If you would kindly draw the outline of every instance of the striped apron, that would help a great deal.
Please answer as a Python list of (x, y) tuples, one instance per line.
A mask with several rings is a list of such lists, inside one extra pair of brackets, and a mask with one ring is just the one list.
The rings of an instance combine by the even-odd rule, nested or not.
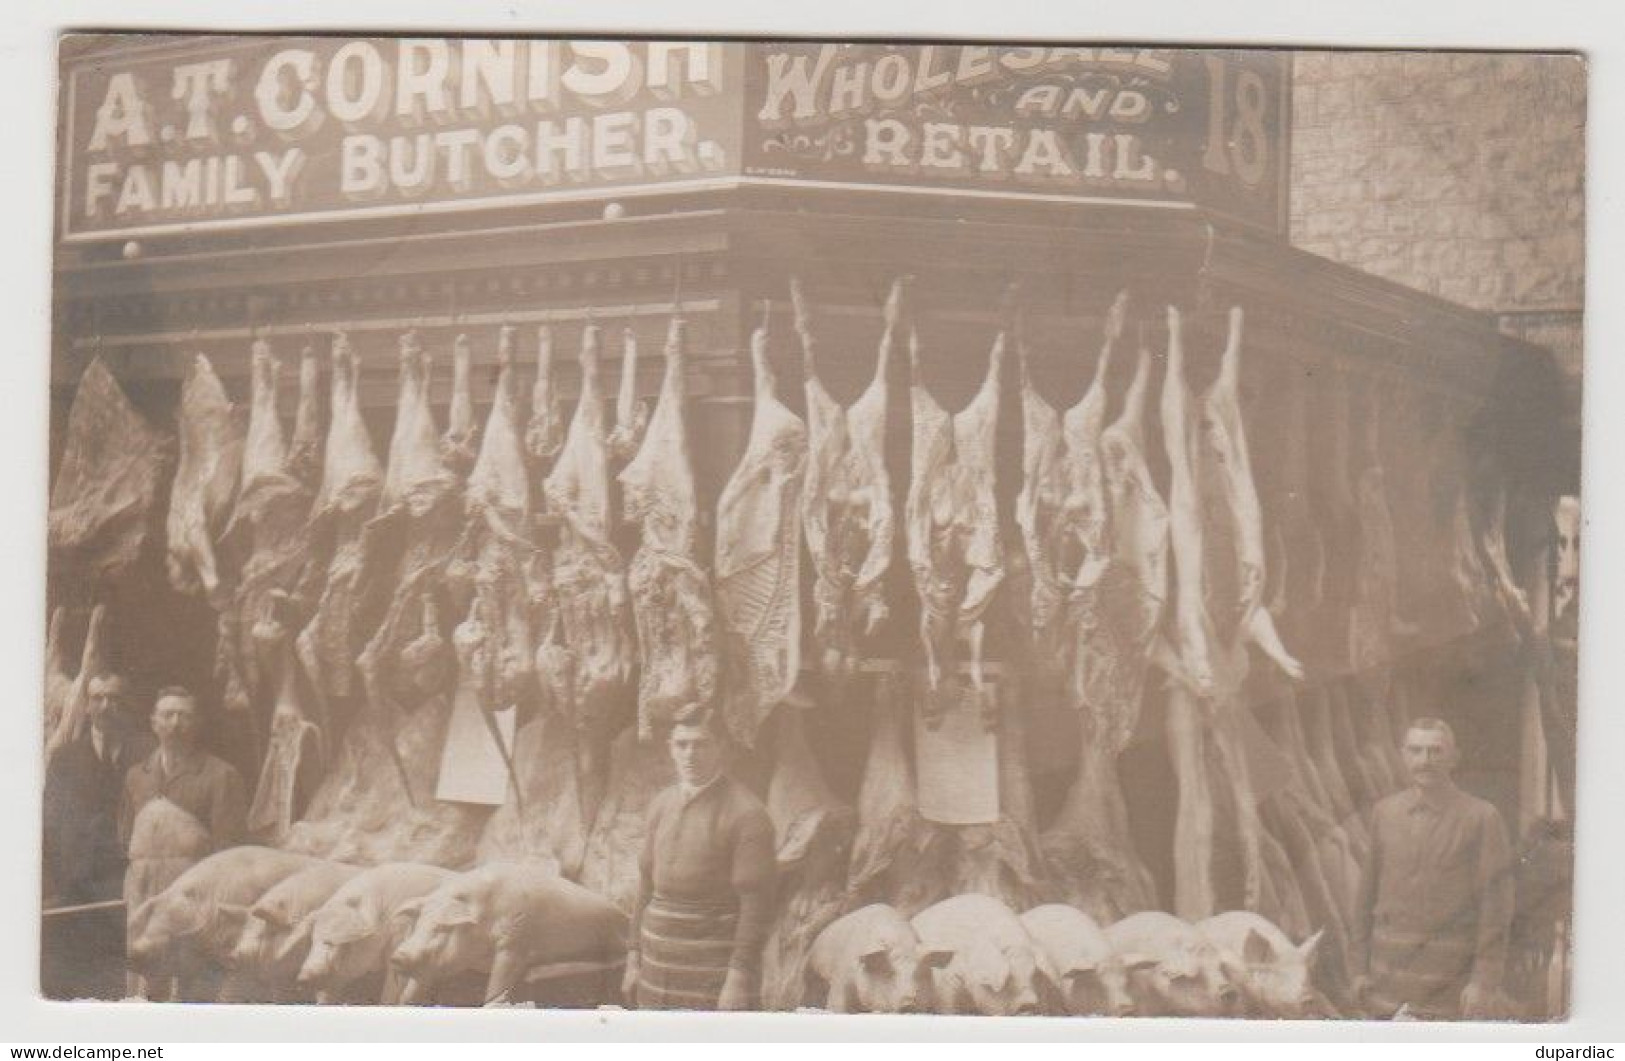
[(649, 901), (641, 920), (637, 1006), (646, 1009), (716, 1009), (729, 968), (738, 916), (736, 904), (696, 903), (655, 897)]

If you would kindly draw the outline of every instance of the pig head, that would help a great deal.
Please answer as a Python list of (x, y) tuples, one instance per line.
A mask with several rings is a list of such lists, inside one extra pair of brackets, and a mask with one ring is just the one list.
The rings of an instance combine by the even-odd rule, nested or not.
[(1148, 1016), (1224, 1017), (1240, 1015), (1244, 997), (1238, 985), (1239, 962), (1186, 922), (1162, 912), (1141, 912), (1107, 928), (1106, 934), (1128, 971), (1130, 993), (1137, 1013)]
[(309, 950), (313, 928), (313, 915), (339, 887), (359, 872), (357, 868), (334, 863), (322, 863), (299, 872), (273, 886), (251, 906), (231, 958), (234, 970), (256, 976), (277, 990), (292, 986), (296, 982)]
[(184, 877), (141, 905), (131, 917), (127, 957), (132, 969), (147, 977), (190, 977), (213, 965), (222, 965), (233, 949), (247, 918), (247, 905), (221, 901), (213, 890), (196, 881), (188, 883)]
[(1304, 1018), (1320, 1013), (1325, 1001), (1313, 984), (1311, 972), (1322, 933), (1317, 932), (1300, 945), (1295, 945), (1276, 925), (1254, 913), (1239, 911), (1218, 914), (1196, 926), (1219, 950), (1222, 960), (1228, 962), (1231, 977), (1243, 991), (1249, 1016)]
[(910, 922), (888, 904), (875, 904), (853, 911), (827, 926), (815, 941), (809, 956), (807, 1000), (819, 999), (828, 1011), (838, 1013), (911, 1013), (931, 1010), (934, 1005), (934, 973), (947, 965), (954, 955), (946, 949), (924, 947)]
[(1021, 916), (1023, 927), (1045, 956), (1058, 980), (1067, 1014), (1077, 1016), (1107, 1015), (1128, 1016), (1134, 1012), (1129, 970), (1094, 919), (1082, 911), (1063, 904), (1047, 904), (1031, 909)]
[(391, 955), (411, 931), (421, 904), (413, 903), (455, 876), (452, 872), (431, 866), (397, 863), (374, 867), (351, 879), (328, 899), (310, 918), (310, 946), (297, 977), (300, 986), (315, 990), (317, 1001), (325, 1003), (353, 994), (363, 984), (381, 978), (383, 983), (370, 993), (369, 1001), (396, 1002), (399, 988), (390, 963)]
[(954, 1013), (990, 1016), (1030, 1016), (1054, 1011), (1054, 980), (1032, 947), (1004, 945), (988, 940), (975, 940), (956, 950), (935, 977), (935, 991), (938, 1008)]

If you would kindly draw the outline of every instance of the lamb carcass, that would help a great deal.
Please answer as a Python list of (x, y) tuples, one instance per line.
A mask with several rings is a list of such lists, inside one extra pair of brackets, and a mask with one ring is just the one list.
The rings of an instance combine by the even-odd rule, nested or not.
[(171, 585), (182, 594), (199, 593), (217, 609), (224, 607), (230, 590), (222, 584), (215, 547), (231, 515), (245, 443), (234, 408), (207, 357), (196, 354), (182, 384), (178, 422), (179, 458), (171, 491), (167, 525), (167, 568)]
[(92, 581), (116, 579), (137, 561), (148, 538), (160, 484), (169, 462), (167, 441), (132, 406), (114, 376), (98, 356), (82, 375), (68, 415), (63, 453), (52, 488), (48, 517), (48, 543), (55, 559), (71, 564)]
[(332, 734), (344, 707), (355, 694), (354, 660), (362, 645), (363, 631), (357, 628), (366, 555), (362, 533), (376, 506), (384, 481), (384, 471), (377, 459), (358, 405), (359, 359), (343, 332), (333, 338), (330, 419), (321, 480), (313, 515), (330, 539), (325, 576), (313, 616), (297, 636), (299, 660), (312, 681), (319, 712)]
[(911, 478), (905, 510), (909, 560), (921, 606), (921, 635), (927, 659), (926, 711), (928, 719), (935, 719), (962, 695), (957, 673), (962, 640), (969, 647), (970, 694), (989, 717), (995, 700), (983, 672), (984, 614), (1004, 576), (1005, 560), (994, 493), (994, 453), (1007, 336), (1002, 331), (995, 341), (983, 384), (966, 408), (953, 415), (944, 410), (926, 387), (920, 362), (917, 330), (910, 328), (910, 344), (913, 438)]
[(590, 818), (605, 780), (607, 743), (612, 738), (629, 691), (635, 656), (624, 559), (614, 542), (606, 420), (599, 365), (599, 329), (593, 325), (584, 331), (580, 353), (581, 391), (557, 461), (541, 488), (548, 515), (558, 521), (558, 539), (553, 555), (552, 590), (556, 605), (556, 644), (545, 644), (538, 651), (537, 674), (554, 676), (564, 687), (552, 706), (565, 714), (578, 735), (580, 776), (586, 788), (583, 808)]
[(1106, 403), (1105, 380), (1126, 309), (1126, 296), (1120, 296), (1108, 314), (1107, 331), (1092, 382), (1081, 397), (1063, 416), (1040, 393), (1032, 381), (1027, 346), (1018, 329), (1016, 339), (1021, 370), (1021, 398), (1023, 410), (1023, 485), (1016, 502), (1016, 521), (1021, 530), (1031, 585), (1031, 616), (1038, 666), (1061, 676), (1069, 705), (1080, 708), (1087, 702), (1089, 670), (1098, 657), (1082, 647), (1096, 622), (1096, 590), (1109, 563), (1109, 530), (1099, 448)]
[(795, 325), (803, 350), (808, 428), (808, 458), (804, 497), (803, 527), (814, 572), (814, 638), (819, 666), (827, 678), (848, 678), (859, 661), (861, 640), (876, 633), (887, 613), (883, 577), (891, 562), (895, 521), (885, 445), (890, 355), (900, 314), (905, 282), (895, 281), (884, 310), (885, 324), (874, 374), (863, 395), (849, 408), (843, 409), (826, 389), (818, 373), (817, 348), (808, 305), (798, 281), (792, 280)]
[(731, 680), (725, 694), (724, 714), (732, 737), (746, 748), (754, 747), (757, 729), (794, 686), (800, 667), (800, 549), (801, 490), (807, 463), (807, 426), (777, 398), (775, 376), (767, 358), (766, 321), (751, 337), (755, 393), (752, 425), (740, 463), (724, 488), (718, 503), (715, 572), (717, 609), (724, 665)]
[(628, 328), (623, 331), (623, 352), (617, 396), (615, 423), (606, 440), (607, 449), (614, 459), (623, 463), (629, 461), (639, 450), (650, 419), (650, 405), (647, 401), (639, 402), (636, 398), (636, 375), (638, 355), (637, 339), (632, 329)]
[(474, 598), (468, 618), (453, 632), (459, 664), (451, 727), (469, 733), (484, 732), (489, 740), (460, 746), (449, 740), (442, 761), (440, 788), (444, 799), (449, 775), (506, 774), (518, 787), (513, 768), (511, 740), (497, 719), (500, 712), (515, 711), (521, 702), (528, 702), (533, 687), (535, 642), (531, 625), (531, 600), (526, 568), (536, 547), (529, 541), (530, 488), (521, 436), (511, 332), (505, 332), (498, 349), (499, 377), (477, 458), (467, 480), (465, 537), (475, 557)]
[(1098, 653), (1090, 695), (1084, 700), (1078, 772), (1055, 821), (1041, 839), (1051, 870), (1071, 903), (1109, 921), (1152, 905), (1155, 895), (1153, 884), (1135, 848), (1117, 772), (1117, 760), (1138, 726), (1147, 666), (1167, 593), (1168, 511), (1152, 480), (1145, 454), (1143, 418), (1149, 383), (1151, 354), (1143, 347), (1119, 418), (1101, 434), (1100, 445), (1110, 526), (1110, 561), (1102, 579), (1093, 637), (1083, 650)]
[(532, 389), (529, 419), (525, 428), (525, 450), (534, 467), (545, 472), (559, 452), (564, 440), (564, 427), (553, 385), (553, 333), (550, 327), (544, 325), (538, 328), (538, 355), (537, 374)]
[(678, 710), (690, 705), (711, 703), (718, 687), (711, 588), (705, 572), (695, 561), (698, 514), (684, 410), (684, 321), (674, 318), (667, 334), (663, 387), (638, 453), (619, 475), (627, 519), (640, 529), (640, 544), (632, 560), (628, 580), (639, 650), (638, 728), (641, 740), (651, 739), (656, 725), (665, 725)]
[(276, 678), (262, 664), (269, 654), (259, 635), (269, 632), (260, 625), (277, 594), (290, 598), (279, 605), (282, 634), (299, 628), (314, 601), (307, 599), (302, 581), (311, 576), (312, 547), (307, 522), (319, 483), (320, 443), (317, 415), (318, 367), (314, 350), (307, 346), (301, 355), (299, 396), (292, 456), (285, 440), (277, 409), (279, 364), (265, 341), (255, 341), (251, 353), (249, 422), (230, 534), (243, 540), (244, 560), (229, 603), (221, 609), (217, 624), (215, 672), (222, 689), (222, 706), (234, 732), (249, 739), (249, 753), (256, 764), (264, 753), (276, 694)]
[[(1239, 402), (1242, 313), (1233, 308), (1219, 374), (1197, 410), (1187, 388), (1181, 314), (1168, 307), (1169, 361), (1160, 406), (1172, 474), (1169, 510), (1176, 579), (1174, 647), (1159, 657), (1175, 679), (1168, 698), (1168, 735), (1179, 786), (1175, 836), (1176, 911), (1185, 918), (1202, 918), (1214, 913), (1213, 868), (1214, 806), (1207, 752), (1210, 744), (1225, 780), (1240, 847), (1243, 905), (1256, 910), (1265, 889), (1262, 840), (1244, 735), (1242, 688), (1248, 671), (1247, 646), (1254, 643), (1290, 677), (1301, 677), (1301, 667), (1284, 649), (1262, 604), (1264, 569), (1262, 515), (1252, 480)], [(1210, 581), (1209, 568), (1221, 569)]]
[(792, 1010), (800, 1001), (810, 951), (819, 934), (845, 911), (847, 868), (856, 826), (853, 810), (832, 793), (806, 740), (801, 708), (789, 703), (780, 709), (775, 728), (775, 766), (765, 803), (775, 826), (779, 878), (772, 929), (765, 943), (762, 970), (762, 1003), (769, 1010)]

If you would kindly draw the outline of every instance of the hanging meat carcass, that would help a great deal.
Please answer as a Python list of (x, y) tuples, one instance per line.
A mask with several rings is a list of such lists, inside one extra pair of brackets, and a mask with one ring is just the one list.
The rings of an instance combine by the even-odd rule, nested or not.
[(136, 562), (148, 538), (160, 484), (169, 463), (169, 443), (132, 406), (114, 376), (98, 356), (83, 373), (68, 415), (63, 452), (51, 493), (48, 517), (48, 543), (55, 561), (69, 564), (91, 581), (115, 580)]
[(861, 656), (861, 640), (876, 634), (887, 613), (883, 578), (891, 563), (895, 526), (892, 494), (885, 456), (886, 419), (889, 396), (890, 356), (900, 317), (906, 281), (894, 282), (884, 310), (885, 325), (874, 374), (866, 390), (850, 408), (843, 409), (828, 392), (819, 375), (816, 343), (809, 306), (798, 280), (791, 281), (795, 326), (803, 351), (808, 429), (808, 457), (804, 496), (803, 528), (813, 568), (814, 634), (818, 665), (827, 678), (849, 678)]
[(1209, 916), (1216, 910), (1213, 880), (1214, 802), (1208, 759), (1209, 743), (1226, 782), (1240, 849), (1243, 906), (1257, 910), (1264, 896), (1262, 839), (1245, 740), (1245, 703), (1240, 697), (1248, 668), (1248, 644), (1256, 645), (1290, 677), (1301, 677), (1301, 667), (1282, 647), (1268, 612), (1261, 607), (1265, 575), (1261, 510), (1253, 484), (1239, 400), (1242, 313), (1233, 308), (1219, 374), (1197, 409), (1187, 388), (1181, 313), (1168, 307), (1169, 360), (1160, 409), (1172, 474), (1169, 500), (1170, 526), (1176, 577), (1172, 652), (1162, 652), (1158, 659), (1176, 679), (1170, 688), (1167, 715), (1168, 738), (1179, 787), (1175, 834), (1176, 913), (1189, 920)]
[(752, 425), (740, 463), (724, 488), (718, 503), (715, 571), (717, 612), (727, 684), (724, 714), (731, 736), (746, 748), (754, 747), (757, 729), (794, 686), (800, 667), (800, 571), (802, 483), (807, 463), (807, 426), (777, 398), (776, 379), (767, 357), (766, 321), (751, 337), (751, 354), (755, 385)]
[[(277, 409), (279, 364), (265, 341), (257, 339), (251, 350), (249, 420), (236, 503), (228, 535), (241, 540), (245, 558), (230, 600), (220, 612), (217, 623), (215, 674), (222, 688), (222, 704), (238, 753), (257, 766), (264, 754), (276, 695), (276, 680), (264, 661), (276, 659), (284, 643), (265, 644), (270, 633), (291, 638), (314, 603), (320, 588), (303, 584), (323, 574), (313, 562), (308, 520), (321, 475), (321, 446), (318, 408), (319, 367), (314, 349), (306, 346), (301, 355), (298, 406), (291, 450), (285, 440)], [(262, 625), (278, 594), (289, 598), (277, 606), (281, 614), (274, 628)]]
[[(313, 797), (307, 819), (292, 826), (287, 847), (344, 861), (375, 863), (402, 859), (446, 866), (463, 866), (473, 854), (486, 809), (435, 802), (429, 799), (439, 767), (450, 711), (451, 651), (437, 585), (463, 529), (460, 480), (441, 460), (441, 442), (428, 399), (429, 358), (415, 334), (403, 335), (399, 351), (399, 402), (387, 473), (389, 491), (354, 542), (356, 568), (341, 568), (354, 581), (349, 589), (351, 608), (363, 593), (389, 598), (364, 647), (354, 654), (357, 711), (336, 738), (336, 749), (324, 784)], [(334, 389), (335, 423), (342, 402), (353, 403), (353, 391)], [(335, 748), (333, 728), (323, 727), (327, 746)], [(472, 405), (467, 395), (454, 394), (454, 406)], [(334, 558), (341, 558), (349, 540), (341, 537)], [(467, 373), (453, 386), (467, 386)], [(302, 662), (306, 635), (300, 634)]]
[[(438, 793), (449, 799), (449, 790), (474, 781), (474, 775), (505, 776), (517, 786), (512, 757), (512, 729), (520, 703), (529, 703), (534, 686), (534, 655), (538, 641), (532, 631), (531, 562), (537, 550), (530, 537), (530, 486), (521, 436), (512, 332), (505, 330), (498, 348), (499, 377), (476, 461), (468, 477), (463, 538), (475, 559), (474, 597), (467, 616), (452, 635), (459, 664), (450, 733), (443, 756)], [(505, 731), (500, 715), (513, 718)]]
[(1023, 485), (1016, 501), (1016, 521), (1021, 530), (1031, 588), (1031, 621), (1037, 665), (1060, 676), (1070, 705), (1079, 708), (1088, 700), (1088, 670), (1099, 658), (1083, 647), (1097, 619), (1097, 588), (1109, 563), (1109, 529), (1099, 451), (1106, 406), (1105, 381), (1126, 311), (1125, 294), (1115, 301), (1107, 319), (1106, 336), (1092, 382), (1079, 400), (1063, 416), (1039, 392), (1032, 379), (1027, 345), (1017, 330), (1023, 416)]
[(775, 828), (779, 880), (772, 929), (764, 947), (761, 997), (766, 1010), (795, 1009), (801, 998), (807, 962), (814, 939), (845, 911), (847, 870), (856, 824), (853, 809), (835, 797), (823, 775), (804, 734), (803, 708), (788, 703), (780, 709), (775, 726), (775, 765), (765, 802)]
[(1004, 576), (1004, 554), (994, 493), (994, 456), (1006, 339), (1002, 331), (994, 343), (984, 383), (968, 405), (956, 415), (946, 412), (926, 387), (919, 355), (918, 332), (910, 326), (911, 395), (913, 438), (911, 478), (905, 510), (909, 560), (921, 606), (921, 636), (926, 651), (927, 683), (924, 705), (928, 719), (934, 719), (963, 696), (958, 674), (961, 641), (969, 648), (970, 676), (968, 692), (990, 720), (996, 702), (983, 671), (984, 614)]
[(623, 332), (623, 354), (617, 396), (615, 423), (605, 443), (611, 456), (619, 462), (627, 462), (638, 452), (650, 419), (650, 404), (636, 400), (636, 374), (638, 355), (636, 333), (628, 327)]
[(1041, 838), (1050, 868), (1070, 904), (1090, 911), (1102, 924), (1153, 905), (1156, 891), (1135, 849), (1117, 771), (1117, 760), (1136, 730), (1145, 690), (1146, 669), (1167, 594), (1168, 511), (1153, 482), (1146, 456), (1143, 421), (1150, 376), (1151, 351), (1143, 346), (1118, 419), (1101, 433), (1100, 450), (1110, 528), (1110, 563), (1100, 581), (1094, 635), (1080, 651), (1096, 654), (1098, 680), (1085, 687), (1078, 772), (1055, 821)]
[(343, 729), (342, 708), (360, 691), (355, 688), (354, 660), (364, 643), (359, 621), (366, 554), (363, 530), (375, 511), (385, 478), (361, 415), (358, 391), (360, 369), (359, 358), (343, 332), (333, 338), (332, 353), (330, 420), (323, 460), (323, 474), (313, 514), (329, 544), (325, 575), (312, 617), (297, 636), (299, 661), (312, 681), (317, 709), (332, 734)]
[(60, 643), (62, 608), (53, 617), (51, 628), (52, 643), (48, 648), (48, 658), (53, 659), (53, 674), (46, 687), (45, 722), (47, 764), (57, 750), (78, 739), (89, 725), (89, 681), (106, 673), (108, 663), (106, 606), (98, 604), (91, 611), (77, 673), (69, 678), (54, 661), (62, 651)]
[(559, 452), (564, 440), (564, 427), (553, 385), (553, 333), (551, 327), (544, 325), (538, 328), (538, 354), (537, 373), (531, 394), (530, 413), (525, 429), (525, 450), (534, 467), (545, 473)]
[(294, 823), (302, 818), (325, 772), (325, 744), (320, 727), (311, 720), (301, 687), (303, 682), (289, 636), (282, 636), (282, 668), (277, 699), (270, 722), (268, 744), (246, 820), (248, 835), (255, 841), (272, 847), (285, 842)]
[(244, 446), (241, 425), (221, 383), (207, 357), (196, 354), (182, 383), (178, 423), (179, 457), (171, 492), (167, 524), (167, 569), (171, 585), (182, 594), (201, 594), (217, 610), (225, 607), (231, 590), (224, 585), (215, 550), (233, 510)]
[[(453, 657), (442, 623), (457, 602), (446, 598), (442, 585), (462, 532), (461, 482), (442, 457), (453, 450), (438, 435), (428, 393), (432, 361), (414, 332), (401, 338), (398, 407), (379, 512), (367, 531), (378, 547), (372, 562), (392, 573), (378, 576), (389, 583), (390, 600), (385, 614), (357, 659), (369, 721), (385, 744), (393, 747), (408, 716), (420, 706), (433, 700), (440, 705), (451, 689)], [(426, 794), (430, 778), (401, 771), (401, 781), (413, 802)], [(454, 405), (466, 405), (467, 369), (454, 383)], [(459, 355), (468, 360), (466, 338), (460, 336)]]
[(583, 788), (583, 809), (591, 818), (605, 783), (607, 745), (620, 723), (632, 676), (635, 653), (623, 555), (611, 539), (614, 521), (610, 492), (609, 449), (599, 361), (600, 329), (593, 325), (584, 330), (580, 353), (581, 387), (576, 408), (555, 466), (542, 484), (547, 513), (558, 522), (558, 540), (553, 556), (552, 589), (557, 611), (556, 643), (544, 644), (537, 654), (537, 674), (553, 676), (565, 689), (554, 705), (576, 730), (581, 756), (578, 762)]
[(632, 560), (628, 580), (639, 650), (638, 730), (641, 740), (651, 740), (656, 725), (665, 725), (682, 707), (712, 702), (718, 685), (711, 589), (705, 572), (695, 563), (698, 513), (684, 412), (684, 322), (675, 317), (667, 334), (663, 387), (638, 453), (619, 475), (627, 518), (640, 529), (640, 544)]

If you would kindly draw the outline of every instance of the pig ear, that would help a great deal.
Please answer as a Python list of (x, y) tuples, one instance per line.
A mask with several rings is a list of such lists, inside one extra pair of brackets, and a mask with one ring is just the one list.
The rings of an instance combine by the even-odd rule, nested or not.
[(404, 936), (412, 930), (421, 914), (425, 905), (426, 897), (419, 897), (405, 901), (396, 906), (390, 917), (393, 928), (398, 936)]
[(455, 926), (473, 924), (477, 922), (478, 918), (473, 905), (463, 900), (454, 899), (446, 903), (440, 912), (439, 922), (448, 926)]
[(1324, 928), (1317, 931), (1302, 944), (1298, 948), (1299, 953), (1305, 963), (1311, 963), (1324, 934)]
[(890, 954), (887, 948), (882, 944), (878, 944), (859, 956), (859, 960), (865, 971), (874, 974), (882, 973), (890, 967)]
[(1241, 957), (1246, 963), (1254, 965), (1268, 963), (1272, 957), (1272, 949), (1268, 940), (1256, 929), (1250, 929), (1244, 942)]
[(1150, 969), (1158, 964), (1158, 959), (1154, 956), (1138, 953), (1124, 954), (1121, 960), (1126, 970), (1131, 972)]
[(919, 957), (920, 964), (931, 969), (943, 969), (954, 959), (955, 953), (952, 949), (936, 948), (925, 950)]

